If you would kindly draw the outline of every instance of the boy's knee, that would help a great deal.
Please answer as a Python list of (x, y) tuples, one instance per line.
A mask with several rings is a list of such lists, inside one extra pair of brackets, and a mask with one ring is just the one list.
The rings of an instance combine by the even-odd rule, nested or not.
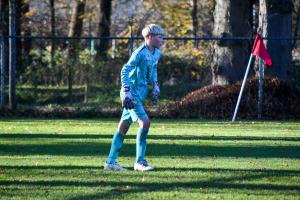
[(126, 120), (122, 121), (119, 125), (119, 129), (118, 127), (119, 130), (118, 130), (120, 134), (125, 136), (129, 129), (130, 125), (130, 123)]
[(147, 131), (150, 127), (150, 122), (149, 118), (147, 118), (142, 120), (141, 120), (139, 124), (141, 128), (147, 129)]
[(124, 136), (125, 136), (128, 130), (127, 128), (127, 130), (123, 129), (119, 129), (119, 133)]

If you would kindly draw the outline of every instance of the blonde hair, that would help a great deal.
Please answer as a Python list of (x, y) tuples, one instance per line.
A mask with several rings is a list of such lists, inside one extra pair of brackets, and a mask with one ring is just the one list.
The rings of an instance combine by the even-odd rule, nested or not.
[(150, 35), (150, 34), (155, 35), (159, 35), (164, 36), (166, 34), (163, 28), (162, 29), (159, 25), (155, 24), (148, 24), (150, 25), (146, 25), (142, 31), (142, 34), (144, 38)]

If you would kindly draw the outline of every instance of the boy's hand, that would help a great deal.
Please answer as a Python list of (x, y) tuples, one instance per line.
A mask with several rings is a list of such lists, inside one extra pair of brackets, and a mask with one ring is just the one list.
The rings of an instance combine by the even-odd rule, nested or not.
[(120, 94), (122, 103), (122, 107), (126, 109), (133, 109), (134, 107), (134, 97), (131, 95), (130, 88), (129, 86), (124, 86), (126, 87), (122, 88)]
[(153, 98), (156, 102), (159, 98), (160, 96), (160, 90), (158, 84), (159, 83), (155, 83), (153, 87)]

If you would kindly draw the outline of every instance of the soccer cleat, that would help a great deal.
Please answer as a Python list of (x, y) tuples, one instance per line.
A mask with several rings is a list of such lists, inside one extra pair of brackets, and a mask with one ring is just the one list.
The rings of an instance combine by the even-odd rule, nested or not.
[(154, 170), (154, 168), (148, 165), (147, 161), (146, 160), (142, 160), (144, 161), (141, 161), (137, 163), (134, 164), (134, 170), (139, 171), (149, 171)]
[(119, 171), (125, 171), (128, 169), (121, 167), (123, 166), (121, 166), (116, 162), (110, 163), (110, 164), (105, 162), (104, 169), (104, 170)]

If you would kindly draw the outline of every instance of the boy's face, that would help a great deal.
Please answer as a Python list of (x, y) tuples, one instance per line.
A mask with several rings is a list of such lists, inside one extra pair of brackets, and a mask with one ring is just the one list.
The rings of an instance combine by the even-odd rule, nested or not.
[(160, 48), (163, 44), (163, 37), (160, 35), (150, 35), (149, 39), (150, 45), (156, 48)]

